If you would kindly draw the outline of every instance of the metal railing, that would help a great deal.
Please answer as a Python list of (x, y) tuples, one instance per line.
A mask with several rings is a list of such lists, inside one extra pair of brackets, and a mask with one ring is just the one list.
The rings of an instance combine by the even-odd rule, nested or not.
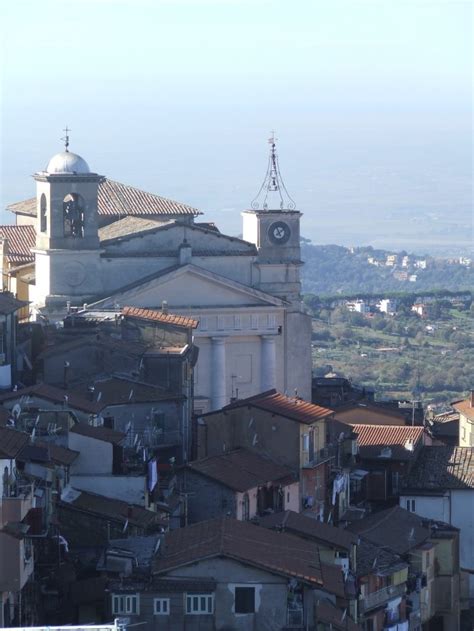
[(406, 586), (404, 582), (402, 584), (394, 586), (389, 586), (368, 594), (360, 599), (359, 604), (362, 613), (375, 608), (392, 599), (403, 595), (406, 591)]

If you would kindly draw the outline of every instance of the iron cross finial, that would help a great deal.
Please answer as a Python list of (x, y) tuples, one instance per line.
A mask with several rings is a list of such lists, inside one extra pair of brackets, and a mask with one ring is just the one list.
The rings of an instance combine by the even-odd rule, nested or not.
[(62, 130), (66, 133), (65, 137), (61, 138), (61, 140), (63, 140), (65, 144), (65, 151), (68, 152), (69, 142), (69, 137), (68, 132), (72, 131), (69, 129), (67, 125), (66, 125), (65, 129)]

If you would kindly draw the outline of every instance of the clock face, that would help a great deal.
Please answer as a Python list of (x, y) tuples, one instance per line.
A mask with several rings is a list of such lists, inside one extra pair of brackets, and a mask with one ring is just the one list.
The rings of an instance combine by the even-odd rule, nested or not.
[(268, 230), (269, 239), (275, 244), (285, 244), (289, 239), (291, 235), (291, 231), (289, 227), (284, 221), (278, 221), (271, 224)]

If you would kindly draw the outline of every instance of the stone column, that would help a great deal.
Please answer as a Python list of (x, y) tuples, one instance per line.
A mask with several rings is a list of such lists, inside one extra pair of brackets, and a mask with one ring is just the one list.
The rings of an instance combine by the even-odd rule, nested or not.
[(276, 343), (275, 336), (271, 335), (263, 335), (261, 338), (261, 385), (260, 390), (263, 392), (276, 387)]
[(210, 368), (211, 384), (211, 402), (212, 410), (216, 410), (221, 408), (227, 403), (226, 396), (226, 373), (225, 366), (226, 362), (225, 349), (225, 337), (211, 337), (211, 364)]

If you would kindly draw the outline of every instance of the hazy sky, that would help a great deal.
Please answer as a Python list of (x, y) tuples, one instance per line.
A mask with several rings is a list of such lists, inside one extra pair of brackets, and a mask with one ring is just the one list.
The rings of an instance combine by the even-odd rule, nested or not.
[[(224, 230), (237, 234), (240, 230), (240, 210), (248, 206), (265, 173), (269, 130), (277, 130), (281, 167), (289, 190), (304, 214), (303, 233), (317, 242), (366, 243), (420, 235), (429, 224), (430, 242), (458, 239), (456, 226), (461, 226), (466, 247), (473, 236), (465, 232), (472, 220), (472, 140), (471, 119), (473, 12), (471, 1), (379, 0), (368, 1), (332, 0), (48, 0), (36, 1), (17, 0), (1, 3), (2, 77), (2, 125), (1, 204), (5, 204), (34, 195), (33, 172), (43, 168), (51, 155), (60, 150), (64, 124), (71, 126), (71, 149), (83, 155), (95, 172), (199, 207)], [(421, 224), (407, 230), (407, 218), (420, 214)]]

